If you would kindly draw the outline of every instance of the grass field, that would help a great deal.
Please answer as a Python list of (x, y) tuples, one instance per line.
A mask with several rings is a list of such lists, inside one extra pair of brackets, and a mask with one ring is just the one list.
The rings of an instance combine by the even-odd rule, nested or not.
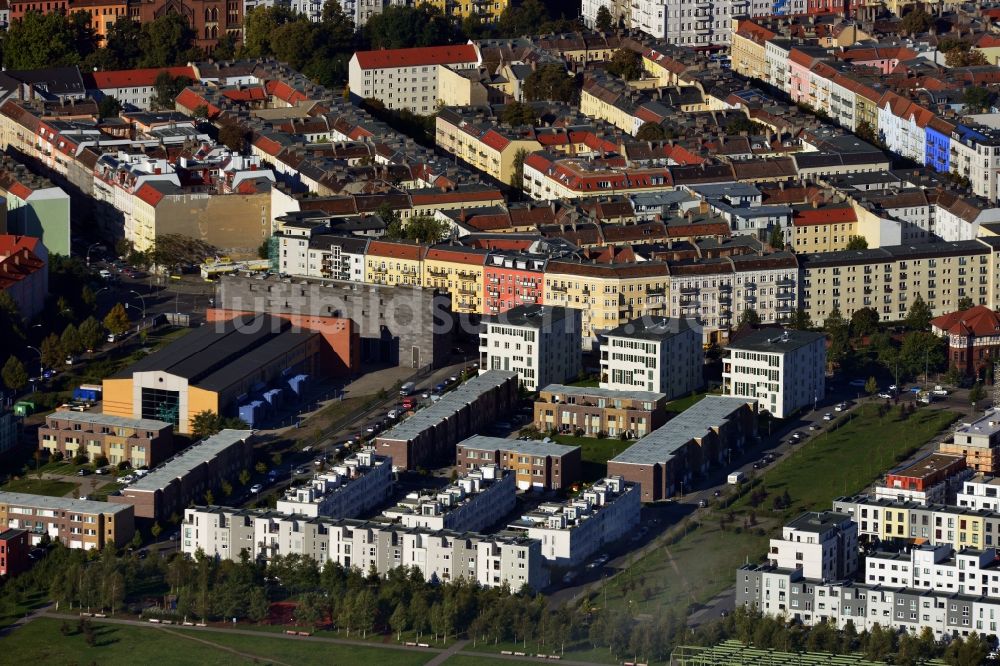
[[(781, 513), (782, 518), (807, 510), (829, 509), (834, 497), (855, 493), (876, 480), (882, 473), (896, 465), (954, 421), (959, 415), (945, 410), (919, 410), (904, 420), (898, 408), (879, 418), (875, 404), (864, 404), (853, 411), (841, 427), (831, 432), (822, 432), (763, 474), (763, 486), (770, 497), (788, 491), (793, 505)], [(732, 508), (737, 511), (749, 507), (748, 494), (735, 503)], [(764, 504), (769, 510), (770, 500)]]
[[(40, 618), (20, 628), (3, 638), (5, 663), (46, 662), (56, 664), (78, 664), (125, 665), (158, 663), (186, 666), (225, 666), (229, 664), (274, 663), (302, 665), (370, 663), (391, 666), (418, 666), (432, 657), (426, 653), (291, 640), (263, 635), (255, 636), (177, 629), (146, 628), (94, 623), (96, 643), (90, 647), (82, 634), (77, 634), (75, 622), (68, 622), (71, 633), (65, 637), (61, 633), (62, 620)], [(229, 650), (251, 655), (252, 659), (239, 656)]]
[(666, 409), (667, 412), (679, 413), (684, 411), (698, 402), (708, 395), (708, 392), (700, 392), (693, 395), (677, 399), (667, 404)]
[(588, 482), (603, 478), (607, 471), (606, 464), (608, 460), (619, 454), (633, 444), (635, 440), (624, 441), (617, 439), (601, 439), (593, 437), (578, 437), (570, 435), (557, 435), (553, 439), (560, 444), (580, 446), (583, 465), (583, 480)]
[[(919, 410), (905, 420), (897, 409), (880, 418), (873, 404), (860, 407), (835, 431), (822, 433), (811, 439), (763, 473), (762, 484), (770, 496), (755, 511), (758, 524), (752, 528), (744, 528), (744, 520), (751, 511), (748, 493), (734, 502), (730, 509), (704, 512), (699, 516), (700, 522), (674, 544), (657, 548), (614, 579), (607, 587), (607, 602), (611, 607), (629, 604), (635, 613), (654, 613), (680, 601), (703, 603), (733, 583), (736, 568), (748, 561), (755, 562), (766, 552), (769, 537), (786, 519), (803, 511), (829, 509), (834, 497), (858, 492), (953, 422), (959, 416), (952, 412), (937, 410)], [(771, 498), (788, 490), (792, 503), (791, 509), (771, 511)], [(720, 523), (720, 518), (731, 510), (738, 516), (724, 530)], [(594, 605), (604, 604), (603, 592), (592, 596)]]
[(17, 492), (59, 497), (66, 496), (79, 486), (78, 484), (67, 481), (54, 480), (23, 477), (9, 482), (1, 488), (8, 492)]

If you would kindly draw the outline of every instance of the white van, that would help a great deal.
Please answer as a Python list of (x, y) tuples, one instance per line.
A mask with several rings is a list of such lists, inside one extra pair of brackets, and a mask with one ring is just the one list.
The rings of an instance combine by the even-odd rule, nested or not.
[(728, 474), (727, 483), (732, 485), (736, 485), (744, 481), (746, 477), (744, 473), (739, 471)]

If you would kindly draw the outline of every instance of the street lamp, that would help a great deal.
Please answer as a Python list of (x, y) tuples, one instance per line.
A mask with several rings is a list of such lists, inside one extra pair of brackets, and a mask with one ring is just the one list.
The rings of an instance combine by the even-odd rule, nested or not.
[(86, 264), (88, 267), (91, 265), (90, 256), (91, 251), (95, 248), (99, 247), (103, 247), (102, 243), (94, 243), (89, 246), (86, 253)]
[[(35, 352), (38, 356), (39, 367), (38, 380), (40, 381), (44, 372), (42, 361), (42, 355), (41, 351), (37, 348), (33, 346), (29, 345), (25, 345), (26, 348), (31, 350)], [(34, 393), (35, 387), (35, 380), (33, 377), (31, 380), (32, 384), (32, 389)]]
[(142, 307), (142, 319), (144, 322), (145, 318), (146, 308), (144, 298), (138, 291), (134, 290), (129, 290), (129, 293), (136, 295), (140, 300)]

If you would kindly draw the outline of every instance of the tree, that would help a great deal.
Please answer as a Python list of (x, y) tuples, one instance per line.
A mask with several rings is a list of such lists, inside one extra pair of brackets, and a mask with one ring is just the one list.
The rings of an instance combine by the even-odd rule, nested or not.
[(218, 132), (218, 140), (229, 148), (235, 152), (243, 152), (247, 144), (247, 138), (246, 133), (240, 125), (233, 121), (223, 122)]
[(104, 319), (103, 323), (105, 328), (115, 336), (119, 336), (125, 333), (130, 327), (130, 322), (123, 303), (117, 303), (109, 312)]
[(391, 49), (443, 45), (457, 41), (461, 38), (450, 18), (443, 15), (439, 9), (426, 3), (415, 7), (395, 5), (387, 7), (379, 14), (372, 16), (364, 27), (364, 33), (373, 49)]
[(420, 243), (431, 244), (444, 240), (448, 235), (449, 229), (448, 224), (431, 216), (421, 215), (409, 219), (405, 224), (393, 229), (387, 228), (386, 237), (412, 240)]
[(601, 5), (598, 10), (596, 15), (595, 26), (598, 31), (607, 33), (612, 31), (613, 27), (613, 17), (607, 6)]
[(628, 81), (641, 78), (643, 71), (641, 56), (635, 51), (625, 48), (620, 48), (616, 50), (606, 68), (608, 72)]
[(409, 621), (406, 608), (402, 602), (396, 604), (394, 610), (389, 619), (389, 625), (392, 630), (397, 633), (397, 640), (401, 640), (401, 633), (409, 627)]
[(18, 358), (14, 356), (9, 356), (0, 373), (4, 383), (8, 388), (14, 391), (19, 391), (27, 385), (29, 380), (28, 374), (24, 366)]
[(113, 118), (118, 116), (122, 108), (121, 103), (114, 96), (106, 95), (101, 98), (98, 106), (98, 110), (100, 118)]
[(784, 233), (780, 226), (776, 225), (771, 229), (769, 243), (775, 250), (784, 250)]
[(855, 133), (858, 137), (865, 141), (873, 144), (878, 143), (878, 136), (876, 131), (872, 124), (866, 121), (859, 121), (856, 128)]
[(510, 183), (511, 187), (517, 190), (523, 190), (523, 173), (524, 161), (528, 154), (526, 149), (521, 148), (516, 151), (512, 166), (513, 166)]
[(827, 333), (830, 338), (830, 345), (828, 351), (828, 359), (830, 363), (835, 364), (843, 363), (850, 351), (850, 336), (849, 325), (844, 319), (839, 309), (835, 307), (823, 322), (823, 328)]
[(801, 308), (797, 308), (787, 323), (787, 327), (797, 330), (806, 330), (812, 328), (812, 322), (808, 312)]
[(981, 51), (974, 49), (967, 43), (963, 42), (961, 46), (953, 48), (945, 53), (945, 64), (950, 67), (959, 67), (982, 66), (989, 64), (985, 56)]
[(900, 23), (900, 29), (907, 34), (913, 36), (927, 31), (931, 24), (931, 16), (918, 4), (915, 8), (903, 17)]
[(180, 13), (168, 13), (141, 26), (139, 38), (140, 56), (138, 64), (141, 67), (165, 67), (183, 64), (187, 62), (200, 59), (201, 51), (194, 47), (195, 32)]
[(158, 521), (153, 524), (150, 531), (153, 538), (157, 540), (162, 532), (162, 528)]
[(923, 331), (929, 329), (932, 316), (930, 308), (918, 293), (908, 310), (904, 323), (907, 328), (912, 331)]
[(867, 336), (879, 330), (880, 315), (874, 307), (864, 307), (858, 309), (852, 314), (850, 327), (854, 334), (860, 336)]
[(973, 407), (980, 401), (986, 397), (986, 391), (981, 382), (977, 381), (970, 390), (970, 393), (969, 397)]
[(754, 308), (747, 307), (740, 315), (738, 319), (736, 328), (741, 328), (746, 325), (753, 326), (758, 326), (761, 322), (760, 317)]
[(93, 30), (90, 26), (90, 12), (75, 12), (69, 16), (56, 11), (43, 14), (30, 10), (21, 18), (11, 23), (3, 40), (3, 53), (4, 65), (9, 69), (21, 70), (48, 67), (76, 65), (96, 50), (97, 45)]
[(509, 3), (497, 21), (498, 34), (503, 37), (520, 37), (538, 34), (539, 27), (547, 20), (548, 14), (543, 4), (537, 0), (525, 0), (520, 3)]
[(259, 586), (254, 586), (249, 589), (248, 608), (247, 606), (248, 617), (255, 622), (260, 622), (267, 618), (270, 604), (268, 602), (265, 590)]
[(227, 498), (231, 496), (233, 491), (233, 487), (231, 483), (226, 480), (223, 480), (220, 485), (223, 495)]
[(530, 104), (518, 101), (514, 101), (506, 105), (500, 115), (501, 121), (516, 127), (516, 126), (527, 125), (532, 126), (537, 122), (538, 118), (536, 111)]
[(866, 238), (862, 236), (852, 235), (848, 240), (846, 247), (847, 250), (864, 250), (868, 249), (868, 243)]
[(51, 368), (56, 368), (61, 367), (64, 363), (65, 355), (60, 342), (60, 338), (53, 333), (46, 337), (42, 342), (40, 347), (41, 357), (41, 361), (44, 366)]
[(656, 123), (649, 121), (642, 124), (637, 131), (635, 137), (637, 140), (644, 141), (659, 141), (666, 138), (666, 133), (663, 128), (663, 127)]
[(79, 355), (84, 349), (83, 344), (78, 329), (71, 323), (65, 327), (60, 337), (60, 344), (65, 354), (72, 355)]
[(188, 86), (192, 84), (193, 80), (185, 76), (172, 77), (168, 71), (163, 71), (159, 73), (154, 81), (154, 96), (152, 102), (154, 108), (163, 109), (173, 109), (178, 95)]
[(546, 64), (540, 66), (529, 74), (524, 83), (523, 92), (524, 98), (530, 101), (543, 100), (573, 102), (578, 93), (578, 89), (575, 77), (568, 74), (564, 66), (560, 64)]
[(142, 52), (140, 43), (141, 31), (140, 23), (127, 17), (121, 17), (116, 20), (107, 33), (104, 48), (99, 49), (91, 60), (91, 64), (100, 68), (112, 70), (135, 68), (142, 56)]
[(963, 94), (963, 101), (966, 112), (979, 113), (988, 110), (992, 104), (995, 95), (989, 90), (983, 87), (976, 86), (966, 88)]
[(216, 413), (209, 410), (205, 410), (195, 414), (191, 424), (192, 434), (199, 439), (203, 439), (218, 433), (222, 428), (221, 417)]
[(964, 296), (959, 299), (957, 306), (957, 310), (962, 311), (967, 310), (975, 306), (975, 304), (972, 298), (967, 296)]
[(95, 318), (91, 316), (84, 320), (78, 329), (78, 333), (81, 345), (86, 351), (91, 351), (97, 348), (101, 343), (104, 337), (104, 330), (101, 325)]
[(878, 384), (874, 376), (869, 376), (869, 377), (865, 384), (865, 390), (870, 396), (875, 394), (878, 389)]

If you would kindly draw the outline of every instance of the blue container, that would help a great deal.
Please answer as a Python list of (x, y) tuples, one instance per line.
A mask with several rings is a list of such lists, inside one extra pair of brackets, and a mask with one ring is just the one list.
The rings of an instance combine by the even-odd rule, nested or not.
[(276, 388), (264, 392), (263, 397), (267, 404), (273, 408), (277, 408), (282, 404), (284, 396), (284, 391), (280, 388)]
[(245, 422), (251, 427), (258, 425), (264, 416), (264, 403), (258, 400), (254, 400), (239, 407), (239, 418)]
[(305, 389), (308, 378), (308, 375), (304, 374), (300, 374), (292, 377), (288, 380), (288, 384), (289, 388), (296, 396), (301, 397)]

